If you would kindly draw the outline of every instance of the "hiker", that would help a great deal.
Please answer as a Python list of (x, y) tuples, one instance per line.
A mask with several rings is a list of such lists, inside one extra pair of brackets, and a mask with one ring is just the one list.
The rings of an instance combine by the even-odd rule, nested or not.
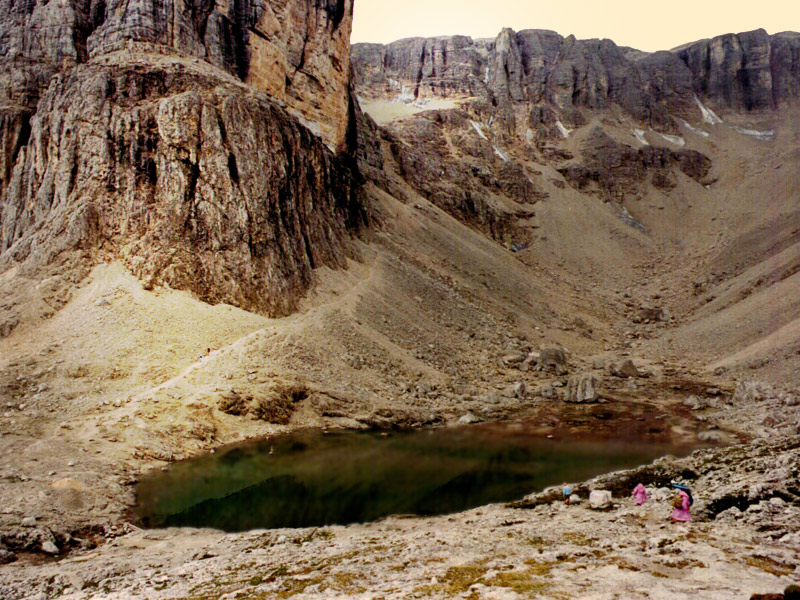
[(562, 494), (564, 498), (564, 504), (569, 506), (570, 502), (570, 496), (572, 495), (572, 491), (569, 485), (565, 482), (562, 485)]
[(648, 499), (648, 495), (645, 487), (641, 482), (633, 489), (632, 496), (634, 497), (636, 505), (639, 506), (643, 505)]
[(690, 508), (693, 503), (693, 498), (690, 490), (687, 486), (677, 483), (672, 483), (671, 487), (678, 490), (678, 494), (673, 498), (672, 504), (674, 509), (671, 517), (674, 522), (690, 522), (693, 520), (690, 512)]

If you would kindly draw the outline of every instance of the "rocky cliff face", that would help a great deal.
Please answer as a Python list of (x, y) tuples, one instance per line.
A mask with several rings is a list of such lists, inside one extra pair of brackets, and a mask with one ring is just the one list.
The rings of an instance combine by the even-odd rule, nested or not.
[(714, 107), (721, 109), (750, 110), (774, 108), (796, 97), (800, 83), (800, 34), (790, 32), (769, 36), (764, 30), (759, 30), (737, 34), (730, 34), (695, 43), (676, 52), (692, 73), (694, 91)]
[(353, 46), (354, 82), (361, 95), (379, 95), (384, 91), (395, 91), (399, 93), (405, 85), (416, 99), (431, 96), (471, 96), (480, 94), (485, 85), (482, 81), (489, 50), (493, 43), (487, 40), (473, 40), (465, 35), (442, 38), (412, 38), (387, 45), (373, 44), (357, 44)]
[(133, 50), (195, 57), (237, 76), (250, 85), (285, 103), (290, 111), (304, 119), (331, 147), (341, 147), (347, 123), (349, 71), (349, 43), (353, 6), (351, 0), (303, 0), (263, 1), (191, 0), (188, 4), (171, 0), (155, 3), (150, 0), (72, 0), (62, 3), (17, 2), (4, 0), (0, 4), (0, 55), (5, 63), (0, 98), (29, 107), (46, 87), (52, 74), (70, 65), (122, 51)]
[[(770, 36), (763, 30), (722, 36), (669, 51), (650, 53), (620, 47), (610, 40), (579, 40), (550, 31), (505, 29), (493, 40), (474, 40), (464, 36), (404, 39), (387, 45), (357, 44), (352, 49), (355, 89), (362, 102), (396, 116), (384, 123), (399, 173), (421, 194), (462, 220), (503, 241), (521, 240), (535, 203), (567, 185), (617, 203), (644, 196), (651, 187), (668, 194), (683, 177), (705, 186), (711, 183), (711, 160), (701, 152), (684, 148), (686, 135), (705, 138), (711, 135), (700, 127), (722, 122), (717, 114), (733, 116), (783, 107), (800, 97), (800, 34), (786, 33)], [(540, 177), (550, 168), (550, 178)]]
[(354, 182), (353, 109), (349, 91), (349, 36), (353, 3), (345, 1), (192, 2), (188, 7), (168, 1), (101, 2), (76, 0), (64, 3), (0, 2), (0, 53), (3, 57), (0, 99), (0, 268), (32, 258), (39, 265), (63, 262), (79, 253), (81, 259), (120, 258), (145, 282), (192, 290), (208, 302), (224, 301), (277, 315), (289, 313), (310, 284), (313, 267), (342, 265), (346, 256), (348, 232), (364, 219)]
[(566, 125), (575, 124), (576, 110), (598, 110), (618, 106), (640, 122), (667, 128), (672, 124), (671, 115), (685, 116), (694, 103), (695, 94), (719, 111), (772, 108), (795, 97), (800, 83), (800, 34), (787, 33), (770, 36), (763, 30), (735, 35), (731, 34), (699, 42), (672, 52), (642, 53), (619, 47), (610, 40), (576, 40), (573, 35), (565, 38), (552, 31), (504, 29), (495, 40), (473, 40), (463, 37), (401, 40), (388, 45), (358, 44), (353, 47), (353, 58), (359, 94), (365, 97), (394, 93), (404, 86), (409, 96), (421, 100), (435, 96), (483, 97), (502, 107), (510, 103), (550, 106)]

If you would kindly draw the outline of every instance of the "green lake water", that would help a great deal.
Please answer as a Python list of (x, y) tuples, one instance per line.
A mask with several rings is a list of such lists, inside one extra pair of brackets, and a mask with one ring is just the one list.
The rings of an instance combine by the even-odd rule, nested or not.
[(431, 515), (451, 513), (494, 502), (511, 501), (563, 481), (576, 482), (601, 474), (645, 464), (664, 454), (687, 455), (693, 448), (618, 438), (591, 441), (553, 440), (532, 434), (519, 425), (490, 425), (389, 433), (301, 431), (292, 434), (220, 449), (216, 453), (181, 462), (142, 478), (137, 487), (136, 516), (145, 527), (191, 526), (236, 531), (267, 528), (304, 527), (372, 521), (386, 516), (401, 514)]

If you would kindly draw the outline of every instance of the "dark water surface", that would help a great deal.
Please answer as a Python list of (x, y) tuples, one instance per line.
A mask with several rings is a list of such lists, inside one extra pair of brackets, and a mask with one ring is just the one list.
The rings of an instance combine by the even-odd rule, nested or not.
[(184, 526), (207, 527), (235, 531), (264, 528), (303, 527), (371, 521), (393, 514), (435, 515), (455, 512), (489, 503), (513, 500), (563, 481), (576, 482), (600, 474), (645, 464), (664, 454), (687, 455), (693, 447), (619, 439), (594, 441), (550, 440), (526, 431), (521, 425), (492, 425), (391, 433), (301, 431), (285, 436), (224, 448), (212, 454), (171, 465), (166, 471), (156, 472), (143, 478), (137, 486), (137, 516), (146, 527)]

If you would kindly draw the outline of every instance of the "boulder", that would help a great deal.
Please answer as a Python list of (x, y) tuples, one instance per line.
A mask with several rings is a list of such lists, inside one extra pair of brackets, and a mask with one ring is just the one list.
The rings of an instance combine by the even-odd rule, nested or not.
[(519, 369), (526, 372), (535, 368), (538, 364), (541, 355), (537, 352), (529, 352), (524, 361), (519, 365)]
[(763, 495), (767, 487), (762, 483), (758, 482), (750, 485), (748, 489), (748, 499), (753, 500), (757, 499)]
[(524, 353), (518, 352), (510, 352), (505, 354), (501, 357), (501, 361), (504, 366), (510, 366), (521, 365), (525, 361), (527, 357)]
[(458, 423), (464, 425), (473, 424), (481, 422), (481, 419), (480, 419), (472, 413), (469, 412), (464, 415), (458, 419)]
[(537, 365), (537, 369), (541, 371), (553, 371), (560, 375), (566, 374), (567, 370), (567, 361), (566, 352), (561, 348), (545, 348), (540, 351)]
[(708, 403), (703, 399), (695, 395), (693, 395), (683, 401), (683, 405), (687, 406), (693, 410), (700, 410), (704, 409), (708, 407)]
[(523, 398), (526, 396), (527, 390), (526, 384), (523, 382), (519, 382), (514, 385), (513, 390), (513, 396), (516, 398)]
[(619, 377), (624, 377), (628, 378), (637, 377), (639, 374), (638, 370), (630, 358), (620, 363), (612, 366), (612, 375)]
[(577, 505), (581, 503), (581, 497), (577, 494), (571, 494), (569, 498), (569, 504), (572, 505)]
[(4, 548), (0, 548), (0, 565), (7, 564), (16, 560), (17, 559), (16, 555), (12, 552)]
[(589, 504), (591, 509), (598, 510), (606, 510), (612, 507), (612, 495), (610, 491), (606, 490), (592, 490), (589, 497)]
[(566, 394), (564, 400), (569, 403), (590, 403), (597, 402), (600, 398), (597, 391), (599, 380), (595, 374), (591, 373), (581, 373), (570, 377), (567, 386)]
[(740, 509), (735, 506), (722, 511), (716, 515), (715, 520), (722, 522), (727, 522), (729, 523), (741, 518), (743, 513)]
[(724, 442), (728, 440), (728, 436), (723, 432), (715, 430), (711, 430), (707, 431), (701, 432), (697, 436), (700, 441), (717, 443)]
[(606, 368), (607, 364), (607, 359), (600, 357), (594, 357), (592, 360), (592, 367), (595, 369), (602, 370)]
[(754, 381), (741, 381), (737, 383), (731, 402), (733, 404), (744, 404), (754, 402), (760, 402), (775, 396), (775, 392), (770, 385), (762, 382)]
[(43, 552), (54, 555), (59, 554), (59, 549), (54, 542), (48, 540), (48, 541), (43, 542), (41, 547)]

